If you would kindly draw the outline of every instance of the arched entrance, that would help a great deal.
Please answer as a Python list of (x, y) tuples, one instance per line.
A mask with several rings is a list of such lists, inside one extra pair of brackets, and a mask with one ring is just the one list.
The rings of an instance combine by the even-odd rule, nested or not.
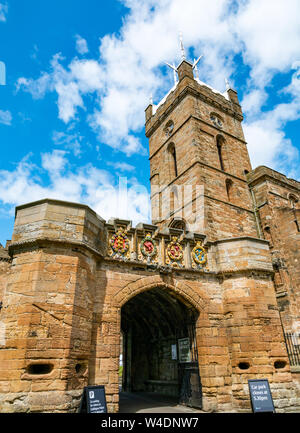
[(122, 383), (122, 390), (129, 392), (150, 392), (154, 395), (162, 395), (176, 398), (178, 403), (198, 408), (202, 407), (202, 396), (197, 354), (195, 326), (198, 314), (194, 307), (164, 287), (156, 287), (138, 294), (126, 302), (121, 309), (121, 324), (123, 339), (122, 362), (123, 366)]

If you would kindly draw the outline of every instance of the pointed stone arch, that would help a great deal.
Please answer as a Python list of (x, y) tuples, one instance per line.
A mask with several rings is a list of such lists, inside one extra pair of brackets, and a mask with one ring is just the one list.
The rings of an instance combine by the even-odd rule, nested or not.
[(125, 303), (138, 294), (154, 288), (159, 288), (167, 290), (171, 294), (180, 298), (183, 303), (194, 308), (199, 313), (204, 310), (208, 300), (207, 296), (203, 290), (198, 289), (196, 294), (195, 289), (180, 281), (167, 282), (160, 276), (156, 275), (156, 276), (143, 277), (126, 285), (116, 293), (116, 294), (113, 298), (114, 307), (121, 308)]

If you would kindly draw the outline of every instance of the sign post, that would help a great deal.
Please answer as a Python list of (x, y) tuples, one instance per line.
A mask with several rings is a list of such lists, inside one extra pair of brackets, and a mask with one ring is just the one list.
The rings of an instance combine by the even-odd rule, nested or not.
[(90, 386), (84, 387), (84, 389), (80, 405), (79, 413), (107, 413), (107, 407), (106, 402), (105, 389), (103, 385), (99, 386)]
[(271, 412), (275, 413), (275, 410), (271, 393), (269, 384), (267, 379), (258, 379), (256, 380), (248, 380), (248, 384), (250, 393), (252, 409), (254, 413), (265, 412)]
[(187, 363), (191, 362), (190, 345), (190, 339), (188, 338), (181, 338), (183, 339), (178, 339), (178, 344), (179, 358), (179, 362), (182, 363)]

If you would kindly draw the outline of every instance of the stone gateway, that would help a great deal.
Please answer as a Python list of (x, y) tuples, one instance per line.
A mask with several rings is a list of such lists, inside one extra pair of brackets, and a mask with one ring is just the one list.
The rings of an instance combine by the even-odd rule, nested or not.
[(152, 224), (139, 223), (135, 228), (130, 221), (118, 219), (104, 220), (86, 205), (45, 199), (17, 207), (12, 238), (0, 251), (0, 412), (74, 412), (78, 410), (84, 386), (104, 385), (108, 412), (117, 412), (119, 407), (119, 387), (129, 392), (142, 391), (174, 396), (181, 403), (207, 411), (251, 412), (248, 380), (265, 379), (269, 382), (276, 412), (300, 411), (299, 361), (300, 329), (300, 183), (264, 166), (252, 170), (241, 124), (243, 117), (236, 91), (229, 87), (223, 95), (194, 77), (192, 64), (183, 59), (177, 69), (179, 80), (157, 107), (151, 103), (146, 109), (146, 135), (149, 139)]

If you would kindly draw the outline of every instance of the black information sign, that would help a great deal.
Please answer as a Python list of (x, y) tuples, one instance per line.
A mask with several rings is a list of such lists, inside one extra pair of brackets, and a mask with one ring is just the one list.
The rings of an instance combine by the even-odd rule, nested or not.
[(271, 412), (275, 413), (275, 410), (269, 384), (267, 379), (259, 379), (255, 380), (248, 380), (249, 389), (250, 393), (252, 409), (254, 413), (259, 412)]
[(81, 400), (79, 412), (82, 413), (107, 413), (107, 408), (106, 401), (105, 390), (104, 386), (90, 386), (84, 387), (83, 395)]

